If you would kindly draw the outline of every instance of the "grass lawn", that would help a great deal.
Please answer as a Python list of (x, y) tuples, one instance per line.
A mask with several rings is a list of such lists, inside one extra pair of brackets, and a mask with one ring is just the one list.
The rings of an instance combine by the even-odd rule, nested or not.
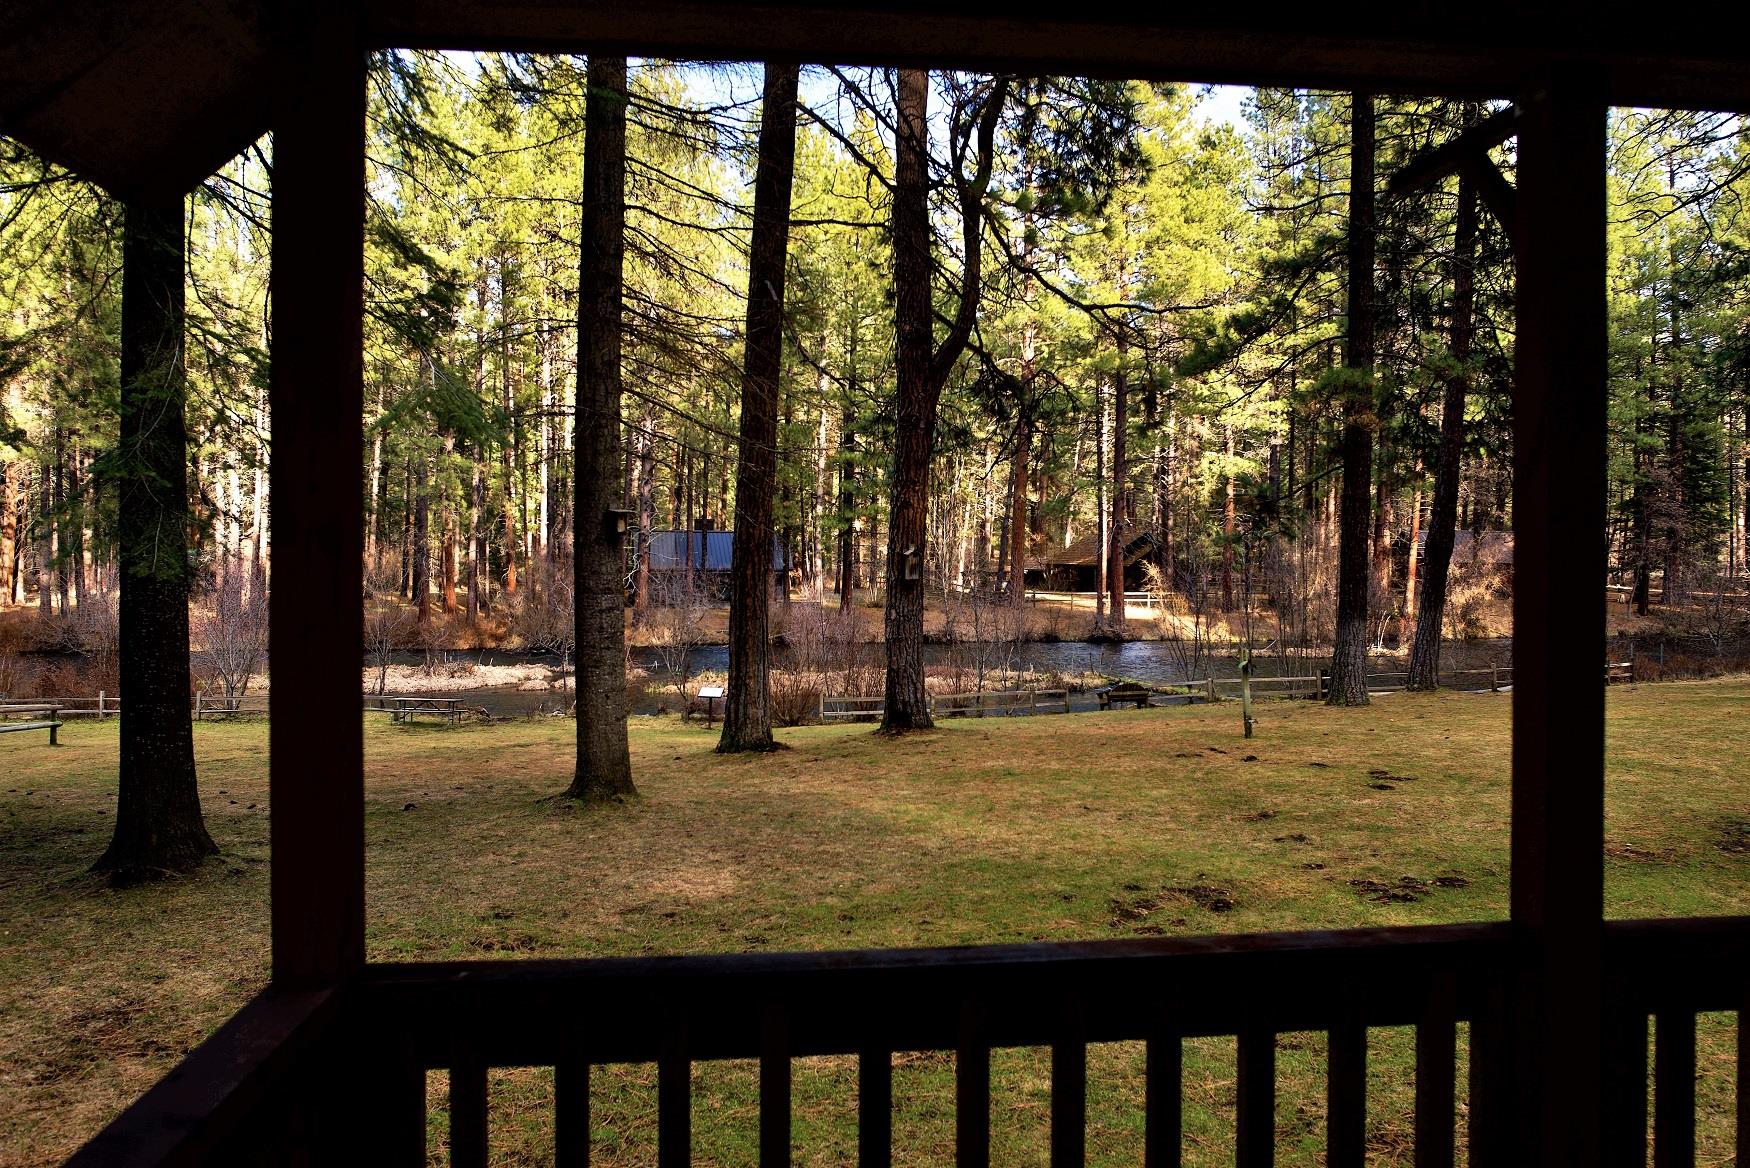
[[(589, 812), (542, 799), (568, 781), (573, 723), (553, 720), (456, 727), (367, 725), (370, 953), (381, 960), (846, 948), (1465, 921), (1504, 917), (1508, 901), (1508, 697), (1443, 694), (1386, 696), (1364, 711), (1285, 702), (1262, 705), (1257, 739), (1241, 738), (1237, 705), (946, 723), (941, 732), (889, 742), (856, 725), (781, 731), (788, 750), (765, 757), (717, 757), (712, 733), (671, 720), (636, 719), (632, 741), (640, 801)], [(267, 962), (266, 724), (201, 724), (196, 732), (207, 820), (223, 854), (196, 877), (118, 893), (84, 871), (106, 841), (114, 806), (116, 725), (70, 724), (57, 751), (24, 734), (0, 742), (0, 1165), (56, 1164), (265, 982)], [(1623, 688), (1610, 693), (1607, 895), (1613, 917), (1750, 913), (1750, 681), (1736, 680)], [(902, 1055), (894, 1080), (896, 1159), (944, 1163), (953, 1145), (951, 1054)], [(1045, 1163), (1049, 1064), (1037, 1050), (993, 1055), (993, 1161)], [(1117, 1164), (1139, 1159), (1141, 1055), (1134, 1043), (1089, 1050), (1089, 1160)], [(758, 1142), (753, 1064), (697, 1066), (695, 1144), (698, 1163), (753, 1164)], [(814, 1059), (795, 1068), (797, 1161), (825, 1165), (854, 1159), (854, 1078), (848, 1060)], [(1323, 1042), (1319, 1035), (1283, 1035), (1279, 1057), (1279, 1162), (1317, 1164), (1323, 1129)], [(654, 1068), (629, 1066), (596, 1074), (597, 1162), (616, 1166), (654, 1159)], [(1229, 1163), (1234, 1074), (1231, 1042), (1190, 1043), (1185, 1074), (1188, 1163)], [(493, 1075), (493, 1135), (502, 1163), (541, 1163), (551, 1124), (549, 1074), (520, 1070)], [(1373, 1031), (1369, 1131), (1378, 1163), (1409, 1163), (1409, 1034)], [(1702, 1163), (1729, 1158), (1731, 1031), (1726, 1019), (1701, 1023)], [(433, 1162), (442, 1162), (443, 1114), (433, 1113)]]

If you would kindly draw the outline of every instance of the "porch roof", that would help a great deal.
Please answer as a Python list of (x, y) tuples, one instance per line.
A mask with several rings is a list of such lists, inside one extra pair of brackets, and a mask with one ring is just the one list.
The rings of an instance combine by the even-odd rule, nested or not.
[[(1577, 67), (1601, 78), (1607, 100), (1617, 104), (1750, 110), (1750, 54), (1741, 38), (1698, 34), (1736, 8), (1705, 3), (1651, 23), (1642, 5), (1488, 1), (1456, 20), (1444, 5), (1371, 2), (1324, 8), (1273, 0), (1247, 6), (1111, 6), (1056, 9), (1048, 18), (1021, 18), (1013, 6), (969, 1), (646, 0), (636, 5), (579, 0), (361, 0), (365, 41), (376, 46), (574, 51), (583, 47), (702, 59), (760, 59), (779, 55), (847, 62), (984, 66), (1197, 81), (1371, 88), (1377, 91), (1509, 96), (1552, 68)], [(121, 196), (163, 200), (183, 194), (267, 131), (276, 94), (299, 78), (272, 67), (275, 21), (299, 7), (263, 0), (11, 0), (0, 20), (0, 132)]]

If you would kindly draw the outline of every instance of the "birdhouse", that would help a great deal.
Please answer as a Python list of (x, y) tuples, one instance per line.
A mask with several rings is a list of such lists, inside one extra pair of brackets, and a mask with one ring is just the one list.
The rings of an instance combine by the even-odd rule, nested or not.
[(623, 544), (630, 529), (634, 512), (627, 510), (609, 508), (604, 511), (603, 520), (604, 524), (603, 531), (605, 537), (618, 544)]

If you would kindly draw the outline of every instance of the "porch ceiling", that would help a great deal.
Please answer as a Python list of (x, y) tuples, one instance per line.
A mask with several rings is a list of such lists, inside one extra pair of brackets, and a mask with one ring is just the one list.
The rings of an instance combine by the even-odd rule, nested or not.
[[(1410, 92), (1508, 96), (1539, 74), (1568, 63), (1598, 71), (1613, 103), (1750, 110), (1750, 47), (1717, 32), (1725, 5), (1695, 4), (1686, 17), (1649, 23), (1640, 5), (1487, 2), (1456, 21), (1447, 5), (1375, 2), (1320, 8), (1271, 0), (1244, 6), (1175, 5), (1058, 9), (1050, 19), (1025, 19), (1011, 4), (879, 0), (851, 3), (709, 0), (364, 0), (365, 38), (375, 45), (560, 51), (591, 47), (716, 60), (788, 55), (810, 60), (1004, 67), (1197, 81), (1291, 84)], [(266, 130), (273, 88), (268, 27), (276, 6), (264, 0), (10, 0), (0, 21), (0, 131), (120, 195), (166, 198), (185, 192)]]

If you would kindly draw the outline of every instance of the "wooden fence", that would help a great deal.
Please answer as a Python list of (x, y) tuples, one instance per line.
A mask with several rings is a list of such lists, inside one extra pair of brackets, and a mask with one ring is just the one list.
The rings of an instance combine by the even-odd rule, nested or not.
[(1069, 694), (1066, 689), (991, 691), (934, 696), (930, 701), (932, 715), (953, 717), (970, 715), (980, 717), (990, 714), (1068, 713), (1070, 709)]
[(820, 700), (819, 716), (823, 722), (840, 719), (880, 719), (884, 713), (884, 697), (827, 696), (823, 694)]
[(117, 716), (122, 710), (119, 697), (100, 692), (96, 697), (59, 697), (36, 699), (0, 699), (0, 710), (21, 706), (33, 706), (51, 703), (60, 709), (59, 717), (87, 717), (104, 718)]

